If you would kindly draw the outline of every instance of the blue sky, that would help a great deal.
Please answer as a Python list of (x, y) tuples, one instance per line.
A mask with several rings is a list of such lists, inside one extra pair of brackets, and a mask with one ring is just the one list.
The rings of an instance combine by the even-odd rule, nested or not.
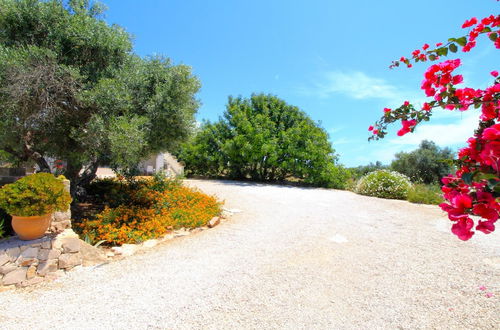
[[(400, 138), (395, 135), (396, 126), (383, 141), (367, 142), (367, 127), (381, 115), (383, 107), (395, 107), (408, 100), (418, 104), (425, 100), (423, 92), (419, 88), (427, 64), (417, 65), (412, 69), (388, 69), (391, 60), (407, 55), (425, 43), (434, 44), (462, 34), (460, 27), (465, 20), (475, 16), (482, 17), (498, 13), (499, 3), (494, 0), (454, 0), (386, 1), (360, 0), (356, 1), (314, 0), (305, 1), (293, 0), (224, 0), (142, 0), (102, 0), (108, 7), (105, 17), (108, 22), (120, 25), (134, 36), (134, 51), (142, 56), (158, 53), (170, 57), (174, 62), (190, 65), (201, 81), (202, 88), (198, 96), (202, 103), (196, 119), (217, 120), (224, 110), (228, 95), (248, 96), (252, 93), (271, 93), (300, 108), (329, 132), (331, 141), (345, 166), (356, 166), (378, 161), (389, 163), (396, 152), (414, 150), (422, 139), (432, 139), (441, 146), (457, 148), (473, 133), (478, 113), (473, 111), (458, 113), (441, 110), (436, 114), (434, 120), (419, 127), (414, 134)], [(488, 73), (498, 67), (499, 57), (490, 43), (484, 39), (471, 53), (461, 55), (464, 65), (461, 70), (466, 84), (472, 87), (486, 87), (491, 78)]]

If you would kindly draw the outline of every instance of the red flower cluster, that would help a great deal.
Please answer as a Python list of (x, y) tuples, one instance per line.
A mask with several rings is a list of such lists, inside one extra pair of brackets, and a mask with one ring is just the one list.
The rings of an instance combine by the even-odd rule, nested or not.
[[(458, 158), (459, 171), (442, 179), (443, 184), (442, 191), (447, 202), (439, 205), (448, 215), (449, 219), (454, 222), (451, 231), (462, 240), (469, 240), (474, 234), (474, 230), (488, 234), (495, 230), (495, 224), (500, 214), (500, 78), (497, 70), (490, 73), (495, 79), (494, 83), (486, 89), (456, 88), (463, 80), (462, 76), (453, 72), (461, 65), (460, 59), (452, 59), (430, 66), (425, 73), (421, 87), (432, 100), (424, 103), (421, 110), (416, 110), (407, 100), (398, 108), (386, 113), (370, 130), (375, 134), (370, 139), (384, 138), (386, 125), (400, 120), (403, 126), (397, 133), (400, 137), (411, 131), (420, 121), (429, 120), (433, 108), (440, 107), (444, 109), (466, 111), (473, 107), (481, 109), (479, 128), (468, 141), (468, 146), (459, 151)], [(479, 35), (486, 33), (496, 48), (500, 50), (500, 15), (492, 15), (481, 20), (473, 18), (464, 22), (463, 28), (472, 28), (466, 37), (451, 38), (448, 44), (436, 43), (437, 49), (429, 49), (429, 44), (423, 44), (422, 51), (417, 50), (411, 53), (413, 62), (439, 59), (439, 56), (447, 56), (449, 51), (454, 52), (458, 50), (457, 44), (464, 47), (460, 50), (467, 52), (474, 48)], [(399, 61), (411, 67), (410, 59), (403, 57), (396, 61), (390, 67), (399, 66)]]
[(403, 120), (402, 123), (403, 126), (397, 133), (398, 136), (402, 136), (410, 132), (413, 127), (417, 124), (416, 120)]
[(421, 89), (423, 89), (428, 97), (434, 97), (434, 99), (439, 101), (442, 98), (440, 94), (446, 91), (448, 83), (457, 84), (462, 82), (464, 78), (460, 75), (453, 76), (452, 74), (455, 69), (460, 66), (461, 62), (459, 58), (454, 60), (448, 60), (441, 63), (430, 66), (427, 70), (424, 75), (424, 79), (421, 85)]

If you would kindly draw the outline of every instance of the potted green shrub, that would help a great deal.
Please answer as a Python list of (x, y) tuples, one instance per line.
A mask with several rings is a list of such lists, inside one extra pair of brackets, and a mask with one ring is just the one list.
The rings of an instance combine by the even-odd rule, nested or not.
[(66, 190), (63, 182), (64, 177), (57, 177), (48, 173), (38, 173), (21, 178), (12, 184), (8, 184), (0, 188), (0, 208), (2, 208), (12, 216), (12, 227), (21, 240), (30, 240), (42, 237), (50, 226), (51, 215), (56, 211), (63, 211), (67, 210), (71, 201), (70, 195)]

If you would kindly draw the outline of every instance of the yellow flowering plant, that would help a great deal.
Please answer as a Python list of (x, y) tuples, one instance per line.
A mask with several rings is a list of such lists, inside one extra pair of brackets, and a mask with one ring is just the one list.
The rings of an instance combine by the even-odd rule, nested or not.
[(50, 214), (56, 211), (62, 211), (67, 210), (71, 202), (70, 194), (66, 191), (63, 181), (65, 177), (57, 177), (48, 173), (38, 173), (21, 178), (13, 183), (5, 185), (0, 189), (0, 207), (10, 214), (18, 216), (34, 216)]

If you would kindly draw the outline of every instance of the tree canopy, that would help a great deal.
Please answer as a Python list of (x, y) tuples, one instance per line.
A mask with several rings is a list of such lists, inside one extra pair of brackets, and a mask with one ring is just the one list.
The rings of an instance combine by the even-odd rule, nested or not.
[(427, 140), (423, 140), (417, 149), (411, 152), (400, 152), (396, 154), (394, 159), (391, 164), (392, 169), (407, 176), (414, 182), (420, 182), (428, 184), (434, 183), (439, 184), (442, 177), (451, 173), (453, 169), (452, 162), (454, 158), (454, 154), (450, 148), (441, 148), (431, 141)]
[(328, 140), (328, 134), (316, 124), (302, 111), (275, 96), (263, 94), (254, 94), (250, 98), (230, 97), (223, 117), (216, 123), (204, 122), (194, 138), (182, 147), (179, 158), (185, 162), (187, 173), (206, 176), (224, 176), (232, 178), (265, 181), (285, 180), (292, 177), (316, 185), (331, 187), (343, 187), (347, 174), (346, 170), (336, 165), (337, 157)]
[(200, 104), (195, 96), (201, 85), (187, 65), (173, 65), (170, 59), (160, 56), (142, 58), (132, 53), (132, 44), (130, 35), (117, 25), (110, 26), (102, 19), (103, 7), (97, 3), (81, 0), (64, 1), (60, 0), (39, 1), (33, 0), (0, 0), (0, 150), (6, 152), (18, 162), (34, 161), (42, 171), (51, 171), (47, 162), (48, 157), (64, 160), (66, 164), (64, 173), (72, 182), (72, 189), (87, 183), (94, 177), (99, 164), (106, 164), (125, 171), (133, 169), (141, 158), (155, 152), (174, 148), (189, 135), (194, 126), (194, 116)]

